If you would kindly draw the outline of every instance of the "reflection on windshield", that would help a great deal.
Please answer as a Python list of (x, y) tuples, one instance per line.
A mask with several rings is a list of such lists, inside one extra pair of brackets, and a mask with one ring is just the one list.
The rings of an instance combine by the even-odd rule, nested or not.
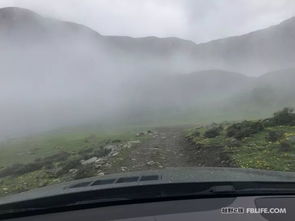
[[(295, 111), (294, 85), (295, 75), (294, 61), (295, 57), (294, 38), (295, 19), (288, 9), (295, 5), (292, 1), (275, 10), (279, 17), (262, 2), (257, 5), (244, 1), (252, 10), (242, 13), (244, 6), (237, 6), (236, 12), (226, 10), (227, 1), (222, 5), (201, 6), (195, 1), (172, 2), (164, 6), (155, 2), (150, 6), (128, 0), (123, 4), (113, 1), (104, 4), (78, 3), (75, 14), (67, 13), (68, 1), (64, 0), (64, 8), (56, 2), (45, 1), (46, 8), (32, 4), (0, 3), (0, 186), (0, 197), (54, 184), (90, 177), (134, 171), (145, 171), (175, 167), (208, 167), (249, 168), (274, 171), (295, 172)], [(221, 21), (219, 16), (227, 14), (238, 17), (237, 22)], [(193, 17), (204, 6), (202, 19)], [(121, 10), (123, 15), (114, 11), (114, 3)], [(138, 8), (142, 9), (147, 18), (141, 15)], [(221, 14), (211, 13), (218, 8)], [(187, 19), (179, 19), (180, 13)], [(266, 8), (263, 12), (255, 9)], [(61, 11), (53, 10), (57, 6)], [(85, 7), (89, 9), (85, 15)]]

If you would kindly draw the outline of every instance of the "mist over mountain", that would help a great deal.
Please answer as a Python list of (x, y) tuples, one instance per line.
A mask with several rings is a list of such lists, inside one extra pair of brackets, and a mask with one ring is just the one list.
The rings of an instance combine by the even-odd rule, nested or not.
[(196, 50), (196, 56), (200, 57), (202, 61), (207, 62), (209, 61), (214, 62), (221, 68), (234, 71), (238, 71), (250, 75), (254, 75), (258, 76), (271, 71), (294, 67), (295, 49), (294, 39), (295, 35), (295, 19), (294, 17), (278, 25), (273, 26), (266, 29), (253, 32), (245, 35), (218, 40), (204, 44), (198, 45), (198, 50)]
[(196, 44), (190, 41), (186, 41), (175, 38), (162, 39), (154, 37), (141, 38), (115, 37), (111, 37), (107, 40), (122, 50), (139, 53), (143, 56), (151, 57), (155, 56), (176, 57), (180, 64), (185, 62), (186, 72), (198, 70), (217, 69), (243, 73), (253, 76), (258, 76), (271, 71), (276, 70), (294, 67), (295, 51), (295, 19), (294, 17), (277, 25), (261, 30), (244, 35), (217, 40), (201, 44)]
[[(86, 50), (92, 50), (110, 62), (114, 69), (122, 71), (122, 66), (128, 72), (133, 71), (132, 66), (140, 66), (144, 68), (143, 72), (158, 71), (185, 73), (210, 69), (217, 69), (243, 73), (247, 75), (261, 75), (268, 72), (276, 70), (294, 67), (293, 62), (295, 55), (295, 37), (295, 17), (285, 21), (280, 24), (244, 35), (222, 39), (200, 44), (195, 44), (194, 42), (177, 38), (162, 38), (152, 37), (135, 38), (124, 36), (103, 36), (96, 32), (82, 25), (46, 18), (26, 9), (16, 8), (4, 8), (0, 10), (0, 15), (1, 39), (5, 36), (9, 38), (10, 44), (15, 43), (22, 43), (22, 46), (30, 46), (46, 41), (48, 45), (65, 48), (72, 43), (77, 46), (72, 48), (73, 52), (79, 45), (85, 61)], [(78, 55), (72, 53), (71, 56)], [(99, 59), (94, 62), (98, 63)], [(102, 60), (102, 63), (107, 61)]]
[(250, 109), (274, 111), (284, 106), (294, 107), (295, 101), (295, 90), (294, 86), (295, 76), (295, 69), (284, 69), (282, 70), (274, 71), (263, 75), (256, 79), (253, 83), (247, 90), (242, 93), (241, 92), (235, 97), (238, 101), (240, 107), (242, 107)]
[[(237, 104), (239, 108), (235, 111), (247, 110), (247, 104), (253, 104), (256, 108), (272, 99), (272, 92), (277, 93), (278, 104), (273, 106), (293, 104), (292, 95), (294, 91), (289, 79), (293, 79), (295, 73), (292, 69), (295, 57), (295, 19), (291, 19), (275, 26), (245, 35), (223, 39), (201, 44), (177, 38), (159, 38), (155, 37), (135, 38), (124, 36), (104, 36), (89, 28), (79, 24), (60, 21), (44, 17), (26, 9), (16, 8), (2, 8), (0, 12), (0, 123), (0, 137), (27, 134), (60, 127), (82, 124), (93, 121), (100, 123), (125, 119), (138, 122), (145, 120), (157, 120), (164, 116), (170, 115), (174, 118), (194, 112), (203, 112), (224, 110)], [(280, 71), (261, 76), (262, 74), (276, 70), (284, 70), (289, 67), (288, 71)], [(253, 75), (262, 77), (248, 77)]]
[(139, 38), (135, 38), (115, 36), (105, 36), (107, 43), (123, 52), (131, 52), (139, 56), (143, 59), (152, 58), (156, 57), (158, 61), (164, 62), (160, 59), (165, 59), (164, 63), (172, 65), (173, 69), (178, 63), (182, 68), (177, 67), (176, 69), (183, 73), (201, 70), (205, 70), (214, 68), (217, 69), (243, 73), (253, 76), (258, 76), (271, 71), (276, 70), (294, 67), (295, 50), (295, 19), (294, 17), (277, 25), (261, 30), (240, 36), (226, 38), (201, 44), (196, 44), (192, 42), (176, 38), (168, 38), (164, 39), (153, 37)]

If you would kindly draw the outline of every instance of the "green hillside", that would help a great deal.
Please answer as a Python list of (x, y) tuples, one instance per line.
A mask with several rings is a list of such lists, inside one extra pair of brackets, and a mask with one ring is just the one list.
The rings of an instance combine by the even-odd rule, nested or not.
[(205, 152), (211, 149), (219, 153), (220, 160), (225, 164), (222, 166), (227, 166), (243, 168), (252, 168), (281, 171), (295, 171), (295, 163), (294, 159), (295, 155), (295, 115), (292, 109), (287, 108), (279, 112), (275, 113), (273, 117), (268, 119), (253, 121), (244, 121), (236, 123), (228, 123), (216, 124), (206, 127), (200, 127), (193, 129), (188, 133), (187, 138), (196, 146), (196, 153)]

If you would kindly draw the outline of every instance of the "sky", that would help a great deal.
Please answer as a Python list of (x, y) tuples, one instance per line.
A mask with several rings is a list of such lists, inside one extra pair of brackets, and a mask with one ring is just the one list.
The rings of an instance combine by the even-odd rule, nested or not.
[(280, 23), (282, 21), (295, 15), (295, 0), (82, 0), (0, 0), (0, 7), (16, 6), (33, 10), (43, 15), (69, 21), (80, 23), (89, 27), (104, 35), (120, 35), (136, 37), (154, 36), (163, 37), (176, 37), (191, 40), (197, 43), (203, 42), (235, 35), (239, 35)]

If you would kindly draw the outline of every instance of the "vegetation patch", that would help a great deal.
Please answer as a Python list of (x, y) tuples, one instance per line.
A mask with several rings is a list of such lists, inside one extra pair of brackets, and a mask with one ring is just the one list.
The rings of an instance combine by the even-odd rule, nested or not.
[(295, 115), (292, 108), (284, 108), (283, 110), (275, 113), (272, 118), (255, 121), (246, 121), (234, 123), (224, 123), (219, 125), (215, 125), (214, 128), (220, 128), (219, 134), (216, 136), (208, 136), (207, 131), (209, 130), (204, 127), (200, 127), (192, 130), (188, 133), (187, 138), (196, 145), (196, 149), (203, 149), (214, 148), (222, 156), (228, 159), (229, 164), (226, 166), (234, 166), (242, 168), (250, 168), (283, 171), (295, 171)]
[(250, 137), (252, 135), (262, 131), (264, 128), (264, 127), (261, 121), (243, 121), (243, 122), (230, 125), (226, 130), (226, 136), (229, 137), (233, 137), (240, 140), (246, 137)]
[(217, 126), (219, 127), (213, 127), (205, 131), (204, 136), (204, 137), (209, 138), (214, 138), (220, 135), (223, 129), (221, 126)]
[[(65, 139), (60, 139), (59, 145), (52, 141), (49, 143), (55, 143), (51, 148), (51, 154), (48, 154), (47, 143), (43, 143), (46, 150), (42, 150), (36, 149), (36, 143), (32, 142), (38, 138), (24, 138), (22, 147), (21, 141), (6, 143), (7, 146), (0, 146), (2, 153), (7, 156), (14, 152), (15, 153), (35, 148), (37, 152), (36, 154), (30, 154), (30, 159), (17, 159), (16, 154), (11, 159), (12, 163), (6, 165), (0, 166), (0, 197), (9, 194), (22, 192), (28, 190), (53, 184), (78, 179), (103, 175), (112, 171), (118, 172), (117, 164), (123, 159), (128, 159), (129, 150), (135, 143), (141, 142), (137, 139), (145, 139), (145, 137), (137, 138), (135, 133), (131, 133), (113, 134), (113, 136), (105, 136), (104, 138), (100, 135), (77, 136), (75, 144), (72, 149), (64, 147), (69, 143), (65, 143)], [(31, 139), (30, 147), (26, 146), (28, 139)], [(41, 143), (51, 138), (47, 138), (40, 143), (40, 149), (43, 148)], [(134, 140), (136, 136), (136, 142)]]

